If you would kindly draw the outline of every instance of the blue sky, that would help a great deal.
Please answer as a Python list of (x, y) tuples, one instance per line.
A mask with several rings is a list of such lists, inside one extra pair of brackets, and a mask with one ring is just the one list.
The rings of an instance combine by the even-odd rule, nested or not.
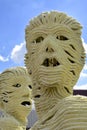
[[(15, 66), (24, 66), (24, 60), (23, 62), (25, 51), (26, 53), (25, 40), (25, 28), (29, 21), (29, 20), (35, 16), (36, 16), (42, 12), (48, 11), (55, 10), (61, 11), (66, 13), (70, 16), (71, 16), (75, 18), (81, 23), (83, 27), (82, 34), (83, 43), (87, 54), (87, 18), (86, 14), (87, 12), (87, 0), (0, 0), (0, 72), (4, 71), (7, 68)], [(87, 76), (87, 61), (81, 73), (81, 74), (79, 79), (75, 87), (76, 88), (83, 89), (87, 89), (87, 80), (86, 82)]]

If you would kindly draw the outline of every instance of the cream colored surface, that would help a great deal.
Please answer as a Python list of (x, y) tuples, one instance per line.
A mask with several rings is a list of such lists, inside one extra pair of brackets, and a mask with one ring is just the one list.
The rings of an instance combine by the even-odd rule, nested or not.
[[(49, 12), (43, 13), (31, 20), (29, 25), (27, 25), (25, 32), (26, 43), (27, 53), (25, 56), (25, 63), (29, 73), (31, 75), (33, 83), (33, 97), (35, 102), (36, 110), (38, 115), (38, 119), (39, 119), (35, 126), (31, 129), (38, 130), (52, 130), (57, 129), (55, 130), (60, 130), (60, 127), (58, 126), (59, 118), (58, 119), (60, 113), (58, 109), (59, 107), (60, 109), (59, 103), (62, 103), (62, 100), (66, 100), (64, 101), (68, 103), (66, 99), (71, 95), (73, 91), (73, 87), (76, 83), (79, 77), (81, 71), (84, 65), (85, 57), (84, 49), (82, 45), (81, 34), (81, 30), (82, 28), (80, 24), (76, 20), (71, 17), (68, 16), (64, 13), (53, 11)], [(45, 127), (40, 126), (43, 124), (41, 124), (40, 120), (45, 120), (45, 116), (46, 116), (46, 120), (43, 126)], [(55, 115), (55, 110), (59, 114)], [(49, 122), (49, 127), (47, 126), (47, 122)], [(72, 101), (71, 100), (70, 97), (68, 100)], [(61, 118), (61, 124), (63, 123)], [(64, 109), (66, 110), (67, 105)], [(72, 130), (77, 130), (76, 128)], [(72, 105), (72, 109), (73, 111), (73, 107)], [(63, 119), (63, 115), (61, 115), (62, 117)], [(72, 99), (73, 101), (73, 96)], [(79, 108), (78, 111), (79, 113)], [(51, 111), (52, 113), (49, 112)], [(68, 126), (67, 129), (68, 130)]]
[(63, 99), (54, 106), (54, 108), (49, 110), (47, 114), (44, 115), (44, 118), (41, 118), (34, 126), (31, 130), (87, 130), (87, 97), (83, 96), (79, 96), (80, 95), (76, 96), (70, 96)]
[[(6, 70), (0, 74), (0, 109), (3, 110), (3, 115), (1, 119), (0, 117), (0, 129), (3, 130), (3, 129), (10, 130), (21, 130), (26, 127), (27, 119), (27, 117), (31, 110), (32, 106), (31, 94), (31, 90), (32, 84), (31, 79), (30, 79), (26, 69), (22, 67), (15, 67)], [(6, 125), (6, 129), (5, 127)]]

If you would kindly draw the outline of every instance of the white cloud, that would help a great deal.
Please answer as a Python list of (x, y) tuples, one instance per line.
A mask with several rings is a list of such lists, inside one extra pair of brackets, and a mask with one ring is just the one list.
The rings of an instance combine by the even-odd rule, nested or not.
[(8, 57), (4, 57), (0, 55), (0, 61), (5, 62), (9, 60), (9, 58)]
[(74, 86), (74, 91), (76, 89), (83, 90), (87, 90), (87, 84), (83, 84), (85, 85), (78, 85)]
[(87, 73), (83, 73), (83, 71), (80, 76), (80, 77), (87, 78)]
[(82, 39), (83, 44), (85, 51), (86, 55), (87, 53), (87, 42), (86, 44), (83, 38)]
[(83, 70), (87, 70), (87, 64), (85, 64)]
[[(86, 78), (87, 76), (86, 69), (87, 71), (87, 62), (86, 62), (80, 75), (80, 78)], [(84, 40), (82, 37), (82, 39), (83, 44), (85, 51), (87, 57), (87, 45)]]
[(24, 61), (24, 55), (26, 52), (25, 42), (22, 43), (18, 45), (15, 45), (15, 46), (12, 51), (11, 54), (11, 58), (14, 62), (19, 64)]

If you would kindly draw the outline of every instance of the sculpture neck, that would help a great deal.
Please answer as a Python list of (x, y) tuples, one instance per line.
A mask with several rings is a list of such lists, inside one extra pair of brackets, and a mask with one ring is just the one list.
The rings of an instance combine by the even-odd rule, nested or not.
[(57, 104), (61, 99), (70, 95), (70, 93), (66, 92), (66, 91), (62, 86), (54, 85), (52, 86), (54, 87), (48, 86), (43, 86), (37, 85), (39, 86), (34, 86), (33, 91), (33, 95), (35, 103), (35, 105), (38, 117), (39, 118), (43, 117), (44, 115), (45, 114)]

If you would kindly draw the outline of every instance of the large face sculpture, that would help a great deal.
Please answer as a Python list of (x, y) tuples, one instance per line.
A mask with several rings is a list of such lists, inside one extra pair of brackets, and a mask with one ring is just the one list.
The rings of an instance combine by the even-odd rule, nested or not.
[(65, 87), (65, 88), (69, 87), (70, 91), (71, 91), (76, 82), (79, 77), (80, 71), (82, 70), (84, 63), (84, 57), (85, 57), (81, 39), (81, 25), (75, 20), (63, 13), (57, 12), (49, 12), (47, 13), (43, 13), (32, 20), (30, 22), (30, 26), (29, 24), (26, 28), (26, 45), (28, 53), (26, 54), (26, 58), (25, 63), (28, 69), (28, 70), (32, 77), (34, 83), (36, 82), (41, 85), (53, 87), (54, 85), (61, 86)]
[(15, 68), (12, 68), (5, 71), (0, 75), (0, 94), (1, 104), (1, 108), (6, 112), (15, 117), (16, 119), (21, 120), (25, 120), (25, 117), (26, 119), (28, 115), (31, 110), (32, 102), (31, 97), (31, 93), (32, 83), (27, 72), (25, 68), (19, 67)]

